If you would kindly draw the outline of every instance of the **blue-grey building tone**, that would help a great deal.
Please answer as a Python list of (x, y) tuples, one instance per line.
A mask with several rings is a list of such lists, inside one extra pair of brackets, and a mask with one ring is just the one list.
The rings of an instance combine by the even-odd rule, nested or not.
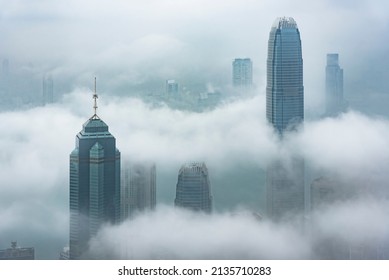
[(13, 241), (12, 243), (11, 241), (11, 247), (6, 249), (1, 249), (0, 252), (0, 260), (34, 260), (35, 258), (35, 249), (32, 247), (21, 247), (17, 246), (17, 242)]
[(95, 93), (95, 114), (84, 124), (82, 130), (76, 135), (76, 147), (70, 155), (70, 248), (69, 255), (70, 259), (76, 259), (83, 258), (83, 254), (87, 251), (89, 239), (96, 234), (103, 223), (114, 224), (120, 222), (120, 153), (116, 146), (116, 140), (113, 135), (109, 132), (107, 124), (97, 116), (96, 111), (97, 106), (96, 103), (97, 96)]
[(197, 211), (203, 211), (207, 213), (212, 212), (212, 202), (211, 187), (209, 177), (208, 170), (205, 163), (199, 163), (191, 163), (185, 164), (181, 167), (179, 171), (177, 184), (176, 191), (175, 206), (182, 207)]
[(268, 216), (275, 220), (279, 220), (283, 219), (292, 220), (290, 219), (300, 220), (305, 210), (304, 170), (304, 160), (300, 158), (291, 158), (289, 162), (285, 162), (280, 159), (276, 160), (267, 166), (266, 175), (267, 212)]
[(343, 69), (340, 68), (339, 63), (339, 56), (336, 52), (332, 54), (327, 54), (326, 77), (325, 90), (326, 88), (326, 115), (336, 115), (343, 111), (344, 107), (343, 88)]
[(303, 67), (302, 50), (299, 30), (294, 19), (284, 17), (276, 20), (271, 29), (268, 44), (267, 71), (266, 104), (266, 113), (267, 119), (281, 135), (288, 129), (293, 129), (303, 121), (304, 117), (304, 98), (303, 75)]
[[(300, 32), (294, 19), (289, 17), (283, 17), (276, 20), (273, 25), (270, 32), (268, 44), (267, 73), (266, 102), (266, 114), (268, 122), (273, 126), (276, 132), (282, 140), (285, 133), (296, 130), (302, 124), (304, 117), (304, 102), (303, 69), (302, 49), (301, 45)], [(276, 160), (268, 166), (266, 179), (267, 201), (267, 212), (268, 216), (276, 220), (284, 218), (293, 218), (304, 213), (304, 161), (300, 158), (293, 158), (286, 162), (280, 159)]]
[(125, 164), (122, 173), (122, 182), (121, 186), (122, 190), (121, 192), (122, 198), (121, 200), (122, 204), (122, 220), (133, 217), (135, 214), (140, 212), (154, 210), (156, 206), (156, 167), (155, 163), (139, 162), (135, 163), (129, 163)]
[(233, 68), (232, 78), (233, 86), (236, 87), (243, 89), (247, 89), (251, 87), (253, 82), (252, 66), (252, 62), (250, 58), (236, 58), (233, 62), (232, 64)]
[(169, 79), (171, 80), (166, 80), (165, 88), (166, 96), (169, 99), (175, 99), (179, 98), (179, 91), (178, 84), (175, 80)]

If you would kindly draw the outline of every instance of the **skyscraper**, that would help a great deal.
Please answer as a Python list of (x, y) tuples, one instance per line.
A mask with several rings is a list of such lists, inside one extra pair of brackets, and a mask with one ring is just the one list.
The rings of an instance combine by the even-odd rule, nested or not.
[(340, 68), (339, 63), (339, 55), (334, 53), (335, 54), (327, 54), (326, 77), (326, 115), (335, 115), (339, 113), (343, 110), (344, 105), (343, 94), (343, 69)]
[(233, 61), (232, 66), (233, 64), (233, 69), (232, 78), (233, 86), (236, 87), (247, 89), (251, 87), (252, 85), (252, 62), (250, 58), (246, 58), (242, 59), (238, 58)]
[(122, 218), (123, 220), (134, 215), (137, 212), (156, 209), (156, 167), (154, 163), (136, 162), (138, 163), (126, 164), (123, 170), (122, 177)]
[(178, 83), (174, 80), (166, 80), (166, 82), (165, 89), (167, 98), (169, 99), (174, 98), (172, 99), (177, 99), (179, 97), (178, 94), (179, 90), (178, 89)]
[[(268, 44), (267, 73), (266, 104), (266, 113), (267, 119), (282, 140), (284, 133), (297, 129), (304, 119), (304, 98), (303, 75), (303, 65), (300, 32), (294, 19), (283, 17), (276, 20), (273, 25), (270, 32)], [(280, 159), (276, 160), (268, 166), (267, 171), (266, 185), (267, 193), (267, 212), (270, 217), (277, 220), (287, 216), (294, 217), (304, 213), (304, 161), (300, 158), (291, 158), (288, 163)]]
[(208, 170), (205, 163), (200, 163), (197, 162), (185, 164), (181, 167), (179, 171), (177, 184), (176, 191), (175, 206), (187, 208), (193, 210), (201, 210), (208, 213), (212, 212), (212, 201), (211, 188), (209, 179)]
[(281, 136), (286, 129), (293, 129), (303, 121), (304, 117), (304, 98), (303, 75), (303, 65), (300, 32), (294, 19), (284, 17), (276, 20), (271, 29), (268, 44), (267, 73), (266, 104), (266, 111), (267, 119)]
[(96, 102), (97, 98), (96, 92), (94, 96), (95, 103), (94, 107), (95, 111), (94, 115), (83, 125), (83, 129), (76, 135), (76, 147), (70, 155), (70, 259), (79, 259), (87, 251), (90, 238), (96, 234), (103, 223), (116, 223), (120, 221), (120, 153), (116, 146), (116, 140), (108, 130), (107, 124), (100, 119), (96, 113), (97, 106)]

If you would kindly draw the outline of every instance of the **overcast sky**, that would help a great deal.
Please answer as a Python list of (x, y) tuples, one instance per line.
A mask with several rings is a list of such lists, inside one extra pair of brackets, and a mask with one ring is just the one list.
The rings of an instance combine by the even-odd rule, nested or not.
[(32, 63), (37, 73), (52, 73), (57, 86), (62, 85), (68, 87), (85, 86), (95, 74), (101, 79), (100, 88), (113, 92), (139, 85), (142, 90), (156, 90), (149, 82), (160, 83), (162, 89), (164, 80), (172, 78), (178, 80), (181, 85), (208, 84), (222, 85), (231, 82), (231, 63), (235, 57), (250, 57), (254, 64), (254, 79), (260, 91), (264, 91), (267, 44), (270, 28), (276, 17), (291, 16), (295, 18), (301, 33), (304, 64), (304, 82), (306, 97), (306, 110), (313, 110), (323, 99), (325, 56), (331, 52), (339, 52), (341, 65), (345, 70), (345, 94), (350, 100), (360, 99), (360, 95), (366, 96), (367, 89), (372, 100), (375, 94), (388, 93), (389, 89), (385, 79), (388, 75), (388, 47), (386, 35), (389, 31), (387, 11), (389, 4), (384, 0), (330, 1), (326, 0), (313, 1), (297, 0), (270, 1), (238, 0), (187, 0), (183, 1), (173, 0), (112, 1), (104, 0), (68, 1), (21, 0), (17, 1), (1, 1), (0, 22), (0, 58), (9, 58), (11, 68)]
[[(11, 72), (32, 63), (37, 77), (50, 72), (56, 84), (67, 83), (68, 90), (56, 105), (0, 113), (0, 221), (0, 248), (5, 248), (16, 238), (22, 246), (36, 246), (37, 258), (55, 258), (68, 241), (68, 176), (69, 154), (74, 149), (75, 137), (82, 125), (92, 114), (91, 84), (94, 76), (98, 76), (99, 100), (99, 115), (109, 126), (124, 159), (143, 159), (156, 161), (158, 175), (164, 179), (158, 183), (158, 197), (163, 204), (172, 205), (178, 169), (185, 161), (204, 160), (209, 168), (217, 214), (210, 219), (163, 207), (156, 213), (139, 217), (135, 225), (127, 223), (117, 228), (108, 227), (95, 239), (94, 253), (99, 254), (98, 247), (110, 240), (106, 236), (148, 235), (132, 250), (133, 258), (149, 258), (178, 242), (178, 248), (185, 246), (183, 237), (199, 228), (225, 238), (215, 245), (211, 235), (203, 238), (210, 251), (196, 251), (196, 246), (187, 249), (188, 255), (172, 249), (167, 257), (192, 258), (307, 258), (314, 253), (303, 237), (287, 225), (275, 225), (269, 222), (260, 224), (247, 213), (263, 210), (264, 169), (275, 156), (303, 155), (313, 177), (323, 175), (339, 176), (350, 184), (365, 188), (387, 188), (389, 164), (389, 119), (383, 101), (388, 94), (388, 63), (389, 5), (387, 1), (270, 1), (206, 0), (84, 1), (4, 1), (0, 0), (0, 59), (9, 59)], [(279, 143), (265, 120), (265, 80), (267, 41), (271, 25), (278, 16), (294, 16), (300, 30), (303, 50), (306, 111), (320, 111), (323, 99), (325, 56), (327, 52), (339, 52), (341, 65), (345, 72), (345, 91), (348, 99), (355, 101), (355, 108), (338, 117), (306, 121), (303, 132), (290, 136), (284, 143)], [(149, 89), (151, 84), (173, 78), (184, 84), (210, 84), (219, 87), (231, 82), (231, 63), (235, 57), (250, 57), (254, 64), (254, 75), (257, 91), (253, 97), (222, 105), (212, 111), (200, 114), (173, 110), (166, 107), (153, 108), (139, 100), (123, 96), (123, 90), (129, 97), (134, 89)], [(346, 239), (351, 232), (357, 232), (355, 245), (370, 237), (388, 245), (388, 224), (381, 220), (388, 215), (387, 201), (358, 199), (345, 205), (340, 205), (320, 214), (317, 225), (324, 232)], [(237, 245), (223, 255), (214, 256), (209, 253), (231, 243)], [(160, 220), (166, 216), (166, 223), (179, 222), (184, 229), (180, 235)], [(369, 114), (357, 106), (361, 97), (371, 100)], [(281, 250), (265, 247), (272, 243), (297, 245)], [(236, 238), (243, 235), (246, 242), (243, 247), (256, 249), (243, 252)], [(365, 219), (366, 223), (348, 218), (354, 214)], [(230, 234), (223, 234), (237, 223), (241, 225)], [(123, 252), (113, 251), (109, 257), (123, 257)], [(248, 208), (240, 215), (230, 215), (242, 208)], [(158, 241), (162, 247), (149, 249)], [(234, 172), (247, 175), (237, 179)], [(165, 241), (158, 240), (160, 231)], [(214, 224), (224, 225), (216, 230)]]

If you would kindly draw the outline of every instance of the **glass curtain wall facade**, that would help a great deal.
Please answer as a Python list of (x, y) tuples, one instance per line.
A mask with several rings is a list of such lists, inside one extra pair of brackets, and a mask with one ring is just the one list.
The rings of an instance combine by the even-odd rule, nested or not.
[(201, 210), (208, 213), (212, 212), (212, 201), (210, 181), (209, 179), (208, 170), (205, 163), (190, 163), (182, 166), (179, 171), (177, 184), (176, 191), (175, 206), (182, 207), (197, 211)]
[[(285, 133), (296, 130), (302, 124), (304, 117), (304, 102), (303, 69), (302, 50), (299, 30), (294, 19), (284, 17), (276, 20), (271, 29), (268, 44), (267, 73), (266, 104), (266, 114), (268, 122), (272, 125), (279, 136), (281, 141)], [(280, 159), (276, 160), (268, 166), (267, 171), (266, 187), (267, 191), (267, 214), (271, 217), (276, 220), (287, 217), (291, 218), (304, 213), (304, 161), (300, 158), (292, 158), (287, 161)]]
[(154, 163), (139, 163), (126, 164), (123, 170), (122, 179), (122, 219), (124, 220), (139, 212), (150, 210), (154, 210), (156, 206), (156, 167)]
[(79, 259), (88, 249), (88, 243), (91, 237), (95, 235), (103, 223), (110, 223), (114, 224), (120, 221), (120, 153), (116, 146), (116, 139), (109, 133), (107, 125), (95, 115), (85, 123), (82, 130), (76, 137), (76, 147), (70, 155), (70, 240), (69, 244), (70, 248), (70, 259)]
[(285, 130), (294, 128), (302, 122), (304, 118), (304, 98), (303, 75), (303, 66), (301, 42), (299, 30), (296, 23), (293, 18), (280, 18), (275, 21), (270, 32), (268, 44), (267, 73), (266, 104), (266, 111), (267, 119), (281, 135)]

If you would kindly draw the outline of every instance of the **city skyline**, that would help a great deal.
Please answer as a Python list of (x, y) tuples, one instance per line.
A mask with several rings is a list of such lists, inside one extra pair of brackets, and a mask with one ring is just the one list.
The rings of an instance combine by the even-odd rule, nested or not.
[[(190, 11), (184, 19), (177, 13), (173, 19), (180, 19), (180, 26), (166, 20), (171, 14), (158, 15), (160, 28), (153, 25), (141, 28), (127, 37), (113, 31), (103, 44), (99, 39), (93, 40), (89, 32), (71, 32), (67, 8), (58, 10), (48, 17), (56, 5), (27, 7), (5, 5), (0, 32), (3, 36), (0, 58), (9, 60), (9, 73), (21, 78), (26, 73), (31, 73), (39, 83), (38, 89), (26, 93), (36, 97), (42, 97), (42, 73), (52, 73), (59, 102), (45, 106), (15, 107), (0, 111), (0, 125), (4, 134), (0, 139), (4, 148), (0, 154), (2, 186), (0, 212), (4, 222), (0, 228), (1, 248), (7, 248), (11, 239), (35, 247), (36, 258), (55, 258), (67, 243), (68, 223), (68, 154), (74, 147), (74, 134), (89, 116), (91, 93), (89, 89), (91, 77), (98, 76), (101, 81), (101, 114), (120, 143), (121, 154), (130, 159), (156, 161), (160, 190), (157, 194), (158, 205), (155, 213), (140, 215), (133, 224), (125, 223), (119, 226), (105, 226), (93, 240), (94, 250), (112, 248), (112, 256), (124, 256), (115, 252), (115, 242), (131, 234), (141, 240), (127, 257), (160, 258), (164, 247), (171, 248), (171, 257), (183, 258), (187, 257), (210, 258), (226, 244), (233, 244), (223, 258), (305, 258), (315, 253), (300, 235), (285, 225), (251, 220), (250, 213), (264, 213), (264, 170), (268, 164), (278, 157), (288, 160), (296, 156), (303, 156), (309, 168), (309, 183), (320, 176), (339, 177), (354, 188), (384, 194), (377, 196), (364, 196), (319, 212), (317, 222), (321, 233), (359, 242), (368, 236), (387, 243), (387, 224), (381, 224), (387, 211), (386, 196), (388, 161), (388, 112), (384, 107), (387, 89), (385, 77), (386, 47), (379, 34), (385, 34), (387, 16), (368, 2), (362, 1), (352, 7), (345, 4), (320, 2), (297, 9), (287, 5), (280, 10), (277, 4), (251, 2), (246, 6), (233, 2), (232, 8), (219, 9), (223, 4), (217, 1), (205, 9), (190, 1)], [(289, 136), (281, 144), (266, 121), (264, 87), (268, 28), (276, 17), (284, 14), (295, 17), (303, 34), (304, 78), (306, 109), (304, 130)], [(165, 79), (175, 78), (183, 88), (195, 92), (220, 92), (227, 95), (231, 86), (231, 60), (236, 57), (251, 57), (255, 63), (255, 92), (246, 99), (229, 100), (201, 113), (171, 108), (163, 104), (143, 101), (145, 96), (151, 99), (158, 88), (163, 93)], [(212, 188), (215, 210), (210, 220), (163, 207), (173, 204), (176, 173), (182, 162), (199, 158), (204, 160), (212, 172)], [(341, 66), (348, 70), (345, 79), (346, 98), (350, 101), (350, 110), (336, 117), (320, 118), (324, 111), (325, 53), (341, 53)], [(61, 30), (68, 34), (63, 47), (55, 44), (61, 40), (43, 41), (38, 39), (40, 32), (35, 33), (34, 42), (28, 45), (29, 38), (23, 30), (26, 26), (38, 32), (42, 26), (47, 26), (46, 31)], [(82, 31), (98, 30), (102, 38), (107, 34), (100, 24), (106, 20), (96, 22), (95, 13), (83, 13), (81, 6), (73, 22)], [(174, 224), (185, 225), (185, 234), (192, 237), (194, 247), (187, 245)], [(334, 15), (330, 23), (319, 22), (314, 15), (318, 7), (327, 16)], [(117, 3), (106, 12), (123, 19), (129, 10), (118, 14)], [(289, 248), (268, 248), (270, 243), (291, 244)], [(87, 51), (82, 45), (83, 40), (95, 43)], [(203, 230), (213, 231), (213, 237), (198, 235)], [(134, 9), (140, 11), (148, 5), (134, 3)], [(214, 246), (212, 237), (221, 240), (221, 247)], [(18, 89), (25, 92), (25, 78)], [(128, 17), (135, 21), (146, 17), (139, 13), (139, 18)], [(243, 21), (238, 23), (230, 19), (243, 17)], [(360, 222), (351, 217), (367, 217)], [(21, 45), (30, 48), (20, 53)], [(15, 69), (20, 69), (20, 76), (15, 75)], [(179, 246), (186, 249), (186, 254), (179, 250)], [(187, 9), (179, 5), (177, 11)], [(156, 242), (163, 236), (164, 243)], [(367, 36), (360, 37), (362, 29)], [(155, 247), (146, 247), (150, 241)], [(30, 60), (35, 68), (28, 67)], [(51, 52), (42, 45), (49, 45)], [(207, 244), (207, 251), (200, 244)], [(62, 16), (60, 25), (57, 16)], [(96, 14), (102, 13), (97, 7)]]
[[(380, 7), (387, 4), (379, 0), (375, 2), (363, 0), (350, 7), (352, 13), (347, 13), (342, 3), (319, 1), (305, 3), (303, 11), (295, 6), (274, 3), (247, 3), (243, 5), (236, 0), (229, 6), (218, 0), (203, 8), (199, 2), (190, 1), (164, 13), (152, 14), (155, 9), (165, 10), (168, 5), (163, 1), (145, 3), (137, 2), (130, 4), (110, 3), (108, 11), (95, 3), (96, 13), (81, 13), (87, 9), (86, 1), (79, 5), (72, 0), (72, 4), (59, 10), (54, 2), (32, 6), (23, 0), (17, 7), (4, 2), (3, 24), (0, 31), (4, 38), (1, 44), (0, 59), (8, 59), (10, 74), (21, 68), (26, 72), (32, 70), (34, 76), (39, 76), (38, 84), (40, 88), (42, 75), (50, 72), (55, 80), (56, 93), (59, 97), (75, 88), (87, 85), (91, 75), (106, 78), (107, 82), (101, 86), (101, 91), (123, 95), (155, 92), (164, 80), (174, 78), (183, 86), (195, 87), (199, 84), (219, 87), (232, 81), (229, 66), (233, 57), (250, 57), (254, 62), (254, 82), (260, 89), (265, 87), (266, 57), (267, 31), (262, 28), (281, 15), (291, 15), (297, 20), (305, 35), (304, 40), (306, 91), (311, 93), (305, 98), (308, 113), (317, 111), (324, 112), (320, 107), (324, 101), (323, 70), (325, 66), (325, 54), (334, 52), (342, 54), (342, 66), (348, 70), (344, 86), (351, 94), (349, 101), (354, 103), (359, 109), (385, 113), (381, 100), (387, 100), (382, 88), (386, 88), (385, 77), (387, 60), (385, 40), (380, 34), (386, 34), (385, 15)], [(332, 18), (330, 24), (312, 18), (319, 6), (323, 17)], [(66, 44), (60, 44), (63, 38), (59, 29), (67, 33)], [(148, 20), (152, 15), (160, 19), (157, 25)], [(371, 98), (364, 100), (364, 91), (371, 91)], [(77, 7), (79, 14), (72, 16), (72, 5)], [(111, 17), (128, 23), (123, 25), (114, 20), (106, 22)], [(187, 9), (191, 12), (183, 19), (180, 14)], [(209, 25), (216, 17), (218, 22), (210, 30)], [(356, 30), (365, 30), (363, 39)], [(233, 19), (238, 17), (242, 20), (237, 25)], [(31, 52), (23, 49), (25, 45), (30, 46)], [(175, 26), (174, 20), (180, 21), (180, 26)], [(317, 28), (321, 29), (321, 36), (317, 36)], [(102, 34), (112, 40), (102, 40)], [(225, 32), (226, 27), (230, 29), (237, 32)], [(367, 75), (372, 82), (364, 82)], [(205, 10), (201, 15), (197, 14), (198, 10)], [(219, 51), (211, 52), (215, 45)], [(49, 38), (44, 30), (52, 33)], [(26, 33), (30, 28), (36, 32)], [(137, 16), (127, 17), (135, 12)], [(96, 43), (90, 47), (88, 42)], [(45, 24), (50, 19), (50, 25)]]

